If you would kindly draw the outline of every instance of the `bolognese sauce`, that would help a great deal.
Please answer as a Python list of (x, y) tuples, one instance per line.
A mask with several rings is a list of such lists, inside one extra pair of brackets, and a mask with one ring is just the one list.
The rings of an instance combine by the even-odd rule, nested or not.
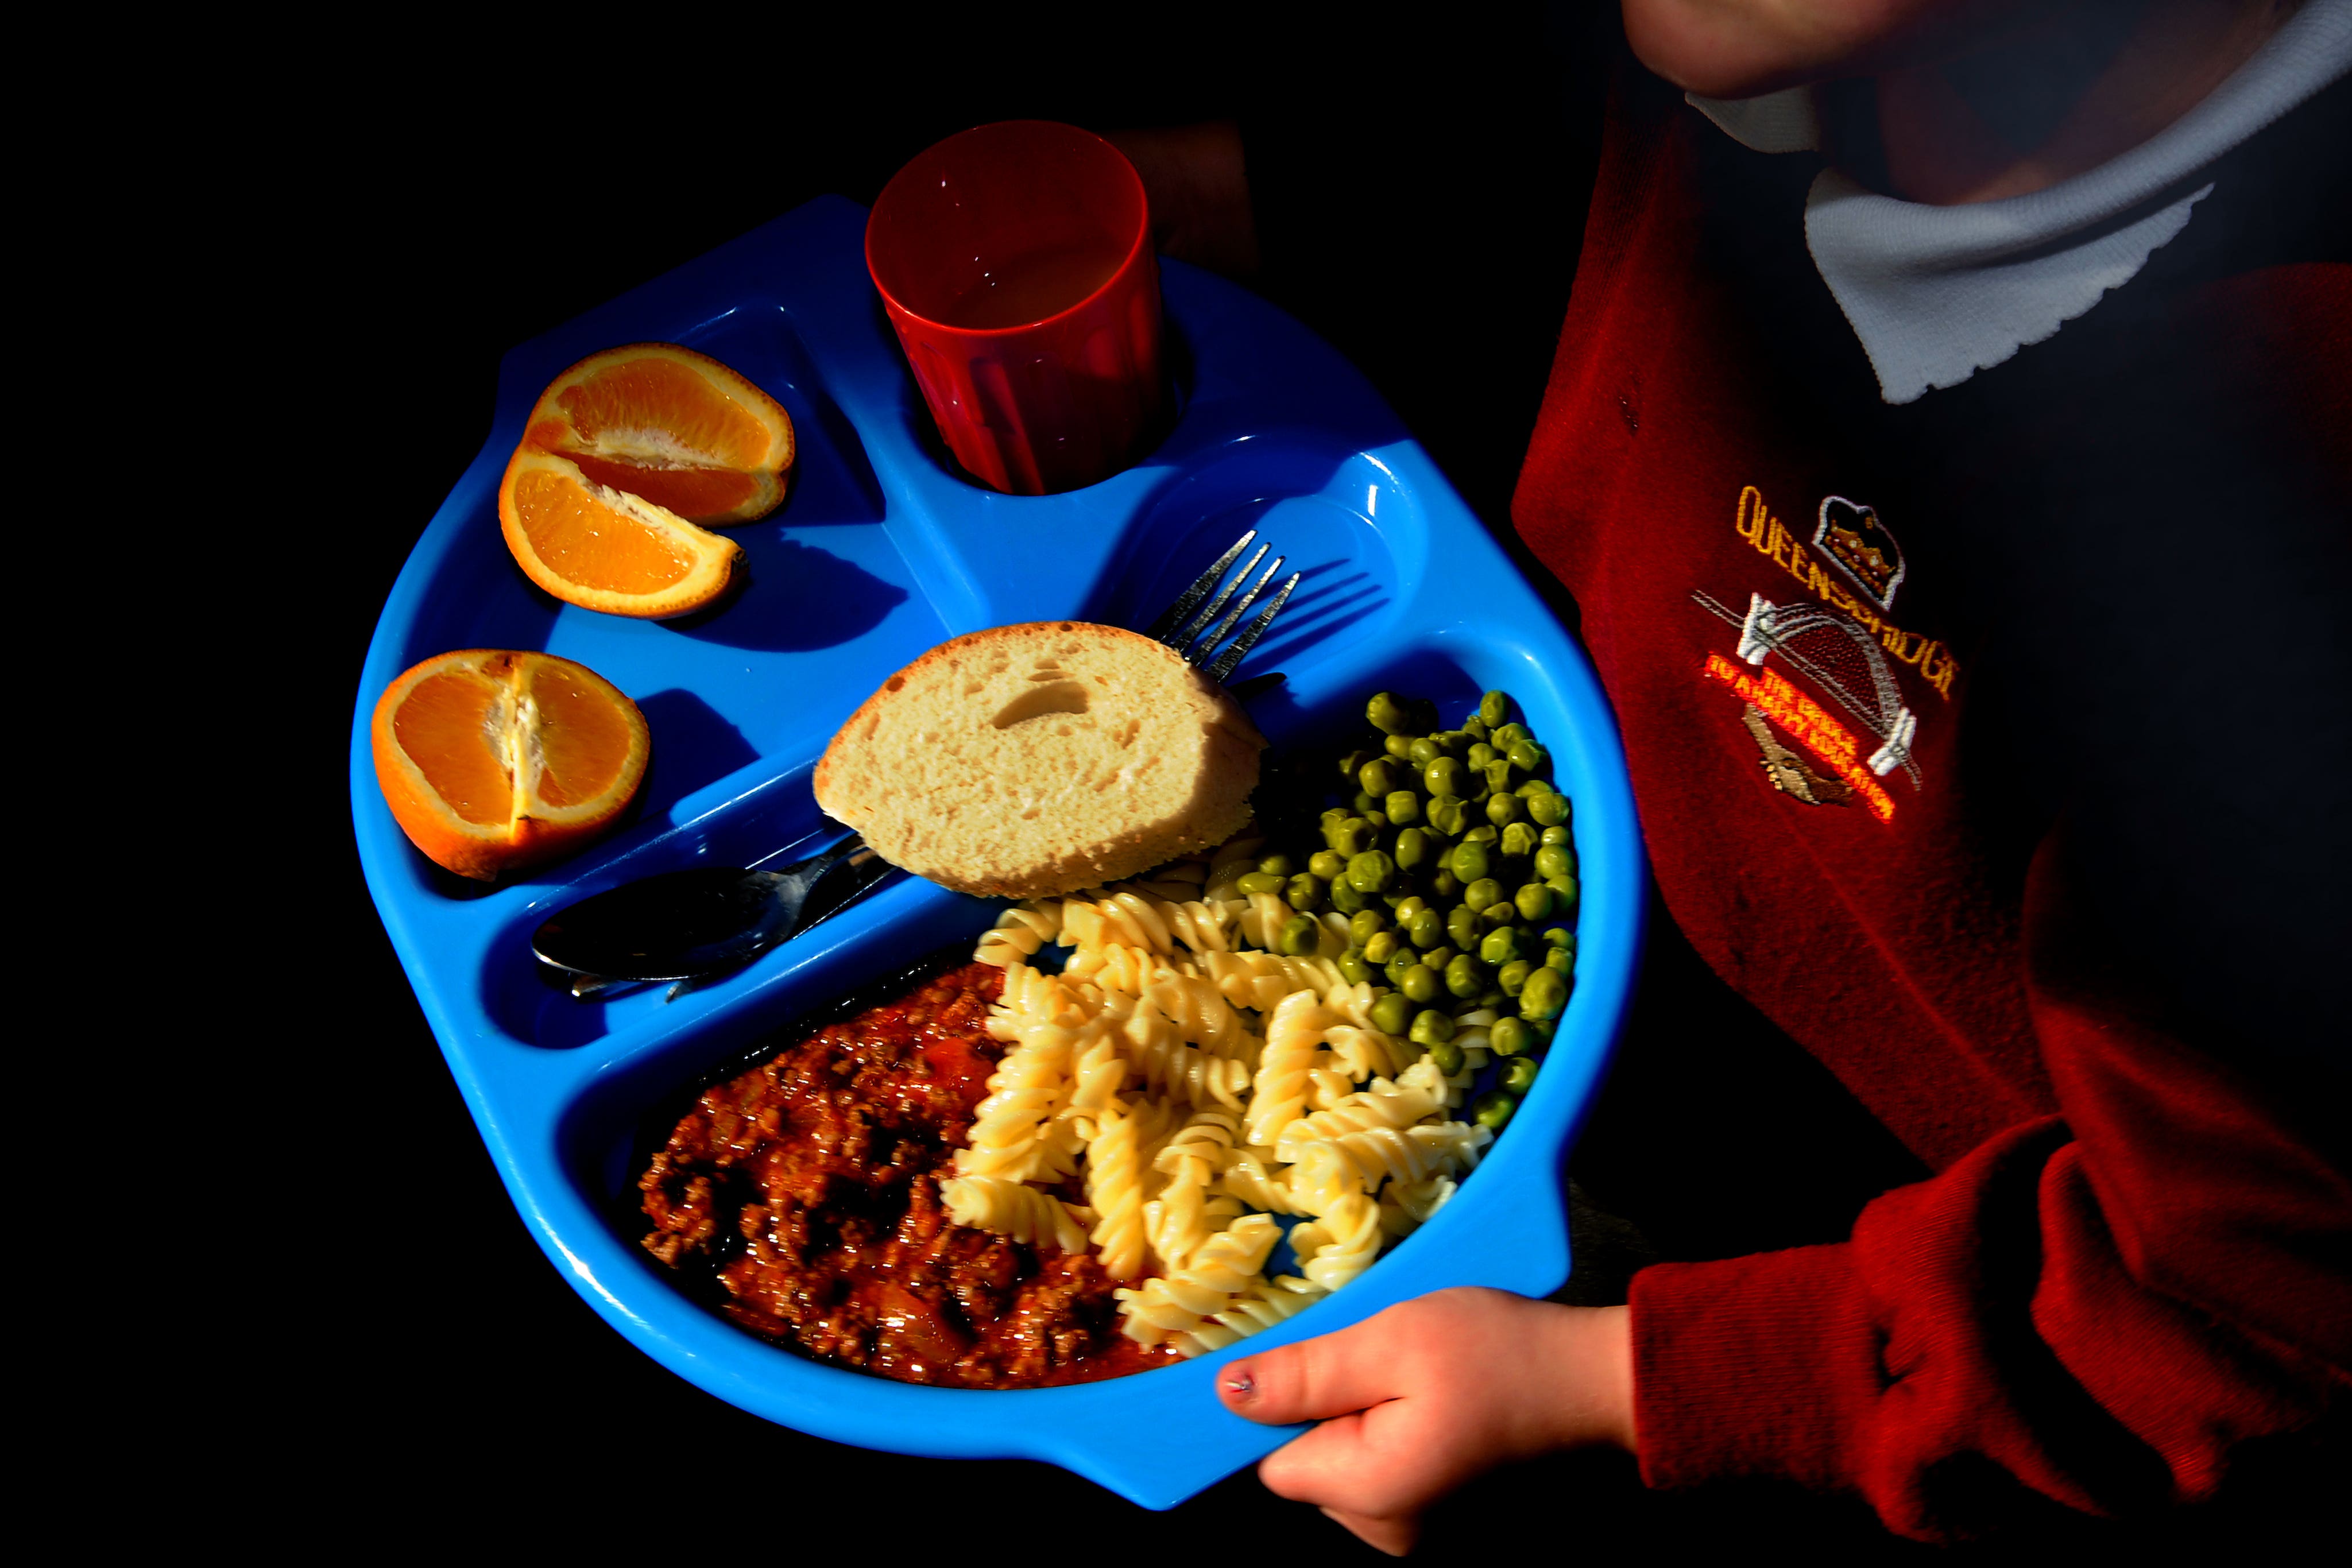
[(638, 1179), (643, 1212), (654, 1224), (642, 1244), (740, 1327), (825, 1361), (907, 1382), (980, 1388), (1043, 1386), (1120, 1375), (1177, 1359), (1171, 1349), (1145, 1349), (1119, 1334), (1113, 1281), (1091, 1252), (1067, 1253), (951, 1223), (940, 1194), (1002, 1051), (984, 1028), (1003, 972), (973, 963), (937, 977), (907, 995), (795, 1039), (761, 1064), (703, 1091)]

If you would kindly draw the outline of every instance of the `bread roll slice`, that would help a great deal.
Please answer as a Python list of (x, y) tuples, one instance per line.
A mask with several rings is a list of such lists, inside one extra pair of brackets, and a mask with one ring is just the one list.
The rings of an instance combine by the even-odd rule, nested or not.
[(1112, 882), (1222, 841), (1246, 822), (1264, 740), (1235, 700), (1160, 643), (1116, 626), (1065, 622), (1011, 625), (971, 633), (939, 645), (888, 679), (841, 727), (814, 772), (815, 798), (828, 815), (856, 829), (889, 862), (951, 888), (982, 896), (1040, 897)]

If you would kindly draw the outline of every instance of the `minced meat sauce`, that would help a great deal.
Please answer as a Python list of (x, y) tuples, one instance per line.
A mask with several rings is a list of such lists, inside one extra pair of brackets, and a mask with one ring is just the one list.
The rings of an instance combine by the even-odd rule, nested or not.
[(704, 1091), (637, 1181), (654, 1228), (642, 1243), (659, 1260), (707, 1286), (710, 1301), (738, 1325), (827, 1361), (907, 1382), (982, 1388), (1038, 1386), (1125, 1375), (1171, 1360), (1171, 1352), (1141, 1348), (1119, 1333), (1112, 1281), (1091, 1253), (1068, 1254), (950, 1223), (939, 1193), (1003, 1049), (984, 1030), (989, 1006), (1001, 990), (1002, 970), (972, 963), (902, 997), (801, 1038), (761, 1065)]

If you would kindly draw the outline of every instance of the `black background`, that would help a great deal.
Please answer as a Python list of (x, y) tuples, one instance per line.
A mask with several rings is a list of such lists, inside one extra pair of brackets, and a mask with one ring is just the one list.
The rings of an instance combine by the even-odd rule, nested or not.
[[(1105, 129), (1234, 116), (1245, 126), (1268, 265), (1253, 285), (1323, 332), (1372, 378), (1484, 517), (1501, 526), (1566, 299), (1596, 141), (1606, 25), (1513, 5), (1433, 38), (1199, 9), (1186, 18), (993, 25), (987, 38), (922, 39), (923, 19), (815, 28), (801, 16), (734, 17), (562, 38), (422, 37), (391, 26), (206, 110), (192, 176), (156, 195), (160, 210), (218, 242), (223, 267), (185, 350), (261, 410), (271, 471), (288, 483), (257, 517), (299, 559), (248, 575), (190, 542), (159, 547), (163, 568), (218, 585), (201, 634), (270, 671), (269, 712), (221, 715), (247, 757), (226, 795), (280, 790), (270, 853), (209, 869), (236, 888), (213, 963), (269, 962), (268, 996), (211, 1087), (230, 1180), (207, 1179), (192, 1266), (215, 1331), (128, 1304), (134, 1333), (169, 1344), (171, 1464), (196, 1478), (184, 1528), (315, 1542), (589, 1551), (616, 1560), (726, 1540), (763, 1557), (802, 1551), (803, 1530), (886, 1551), (993, 1557), (1046, 1547), (1131, 1558), (1276, 1548), (1370, 1556), (1336, 1526), (1240, 1475), (1168, 1514), (1151, 1514), (1045, 1465), (930, 1461), (851, 1449), (767, 1425), (670, 1375), (607, 1329), (546, 1260), (513, 1213), (361, 882), (341, 781), (359, 669), (382, 602), (409, 549), (486, 436), (504, 350), (824, 192), (866, 201), (912, 152), (970, 123), (1035, 116)], [(1606, 1300), (1649, 1249), (1696, 1257), (1834, 1237), (1868, 1194), (1913, 1173), (1906, 1156), (1708, 978), (1668, 933), (1655, 943), (1644, 1011), (1577, 1166), (1580, 1183), (1648, 1229), (1579, 1238), (1586, 1299)], [(1777, 1540), (1843, 1560), (1922, 1556), (1853, 1504), (1746, 1484), (1670, 1497), (1643, 1491), (1624, 1458), (1584, 1454), (1501, 1472), (1442, 1508), (1426, 1551), (1491, 1550), (1510, 1536), (1560, 1553), (1750, 1551)], [(106, 1454), (145, 1436), (101, 1417), (86, 1441)]]

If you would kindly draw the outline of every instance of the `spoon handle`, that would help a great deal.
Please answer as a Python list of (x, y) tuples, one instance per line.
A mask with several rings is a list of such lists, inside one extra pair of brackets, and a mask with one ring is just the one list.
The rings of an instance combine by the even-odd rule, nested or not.
[(778, 938), (778, 944), (790, 940), (874, 892), (894, 870), (855, 831), (827, 852), (783, 873), (798, 878), (804, 894), (799, 916)]

